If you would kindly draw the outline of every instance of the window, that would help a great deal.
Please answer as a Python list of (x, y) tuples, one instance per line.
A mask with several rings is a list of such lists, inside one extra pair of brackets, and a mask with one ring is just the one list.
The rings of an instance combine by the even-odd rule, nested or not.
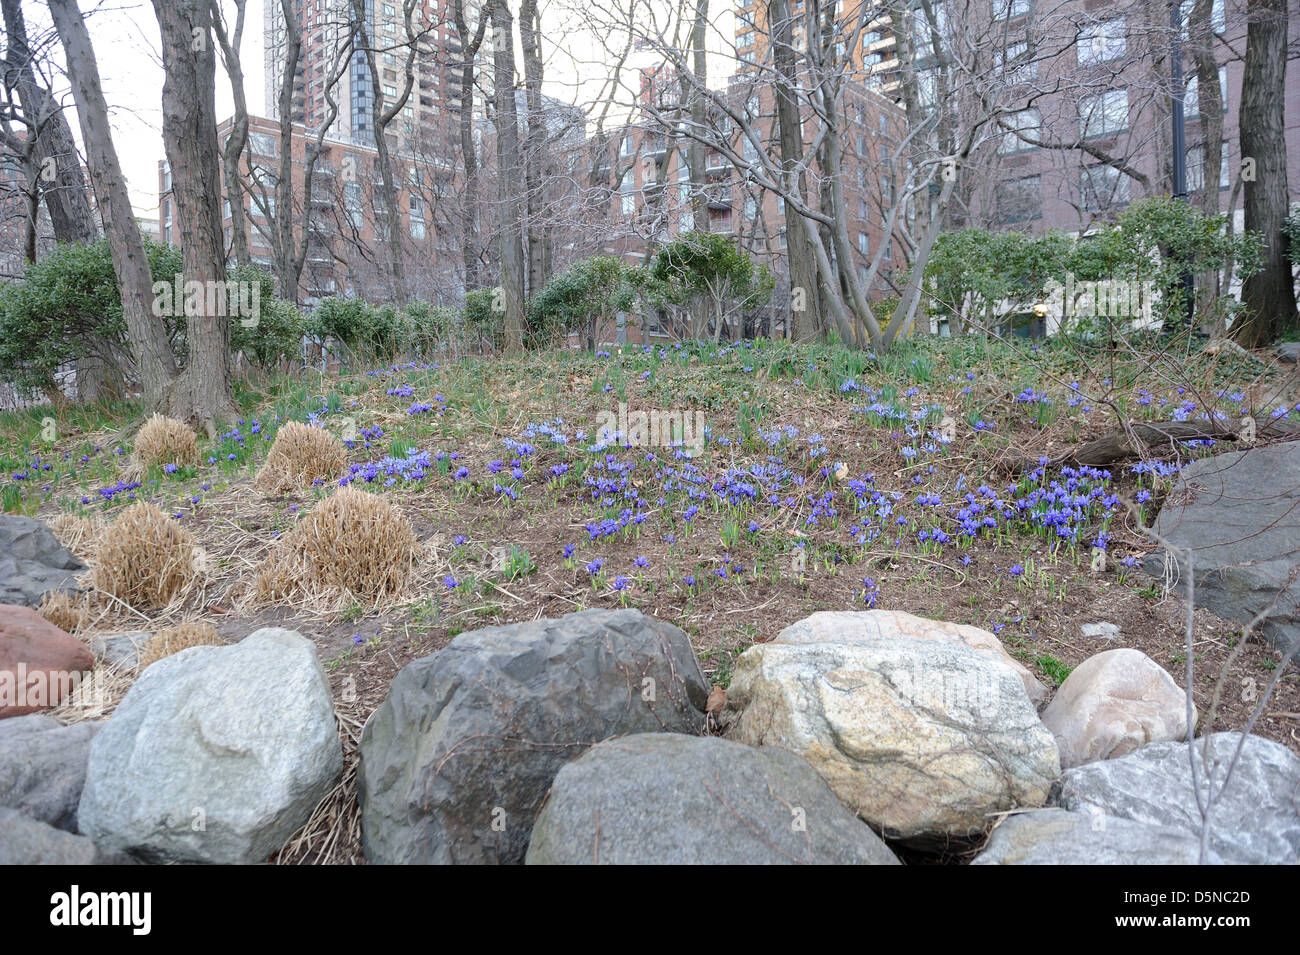
[[(1214, 33), (1221, 35), (1225, 32), (1226, 25), (1225, 6), (1225, 0), (1213, 0), (1211, 15), (1211, 27)], [(1182, 27), (1182, 39), (1186, 41), (1189, 37), (1188, 23), (1195, 4), (1194, 0), (1183, 0), (1179, 8)]]
[(757, 218), (757, 202), (753, 196), (746, 196), (744, 203), (744, 215), (747, 220), (753, 220)]
[(1009, 114), (1005, 121), (1009, 129), (1004, 133), (998, 152), (1005, 155), (1038, 148), (1024, 141), (1014, 130), (1034, 140), (1038, 140), (1041, 129), (1039, 110), (1030, 108)]
[(869, 220), (869, 206), (867, 200), (859, 197), (858, 204), (858, 219), (865, 221)]
[[(1199, 76), (1194, 73), (1187, 77), (1184, 101), (1184, 117), (1189, 121), (1196, 119), (1200, 114), (1199, 95)], [(1227, 75), (1226, 66), (1220, 66), (1218, 74), (1219, 89), (1222, 103), (1222, 110), (1225, 114), (1228, 109), (1227, 94)]]
[(993, 0), (992, 6), (994, 18), (1002, 20), (1014, 18), (1027, 14), (1030, 8), (1030, 0)]
[(856, 147), (856, 154), (860, 157), (865, 157), (867, 152), (866, 139), (865, 135), (861, 133), (857, 134), (855, 143)]
[(397, 97), (397, 91), (394, 86), (385, 84), (383, 87), (384, 97), (392, 99)]
[(272, 134), (257, 132), (250, 132), (248, 138), (250, 150), (253, 155), (273, 157), (278, 156), (278, 138)]
[[(1187, 150), (1187, 187), (1190, 192), (1198, 192), (1204, 188), (1205, 178), (1205, 145), (1196, 145)], [(1231, 183), (1231, 176), (1229, 164), (1228, 142), (1223, 142), (1222, 147), (1219, 181), (1219, 189), (1227, 189)]]
[[(931, 71), (918, 71), (917, 75), (918, 97), (920, 106), (925, 109), (933, 109), (936, 105), (936, 97), (937, 83), (935, 74)], [(882, 125), (885, 120), (882, 113)]]
[(1033, 54), (1027, 41), (1008, 44), (1005, 48), (997, 51), (996, 61), (999, 72), (1011, 83), (1025, 82), (1037, 75), (1037, 62), (1032, 59)]
[(422, 198), (413, 193), (410, 197), (410, 234), (412, 238), (423, 240), (426, 236), (426, 228), (424, 214), (424, 206)]
[(1079, 104), (1080, 118), (1080, 133), (1083, 138), (1089, 138), (1110, 135), (1125, 130), (1128, 124), (1128, 95), (1126, 89), (1118, 89), (1081, 99)]
[(754, 39), (754, 34), (751, 32), (740, 33), (737, 39), (737, 43), (738, 47), (747, 47), (752, 46)]
[(1085, 26), (1080, 33), (1077, 48), (1078, 65), (1089, 66), (1106, 62), (1122, 57), (1126, 52), (1126, 21), (1123, 17)]
[(1093, 165), (1082, 169), (1081, 188), (1084, 210), (1088, 212), (1102, 212), (1114, 206), (1126, 204), (1129, 200), (1129, 178), (1110, 165)]
[(864, 256), (870, 254), (870, 248), (869, 237), (866, 232), (859, 232), (857, 240), (858, 251)]
[(635, 144), (631, 135), (626, 135), (621, 142), (620, 151), (620, 155), (625, 157), (634, 155), (635, 151)]
[(997, 219), (1000, 224), (1006, 224), (1041, 218), (1041, 177), (1034, 175), (999, 183), (996, 188)]
[(362, 223), (363, 209), (363, 188), (361, 182), (345, 182), (344, 195), (344, 208), (353, 229), (360, 229)]
[(622, 180), (619, 190), (621, 198), (621, 210), (623, 215), (634, 215), (636, 211), (635, 185), (630, 172)]

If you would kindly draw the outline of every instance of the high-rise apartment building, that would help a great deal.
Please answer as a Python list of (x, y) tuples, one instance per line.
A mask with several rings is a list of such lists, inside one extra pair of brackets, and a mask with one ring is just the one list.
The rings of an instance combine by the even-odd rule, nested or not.
[[(400, 139), (438, 140), (444, 112), (460, 110), (458, 63), (461, 47), (449, 0), (364, 0), (364, 17), (357, 21), (354, 0), (289, 0), (301, 33), (301, 50), (293, 80), (291, 122), (315, 130), (329, 121), (332, 98), (337, 105), (337, 115), (331, 125), (330, 134), (361, 143), (374, 142), (374, 108), (377, 95), (388, 105), (396, 101), (405, 85), (409, 60), (411, 77), (410, 95), (388, 130)], [(287, 52), (284, 2), (268, 0), (265, 5), (265, 111), (268, 118), (281, 119), (280, 100)], [(366, 55), (366, 47), (374, 51), (378, 87)], [(342, 62), (339, 51), (347, 51), (351, 36), (351, 54)]]

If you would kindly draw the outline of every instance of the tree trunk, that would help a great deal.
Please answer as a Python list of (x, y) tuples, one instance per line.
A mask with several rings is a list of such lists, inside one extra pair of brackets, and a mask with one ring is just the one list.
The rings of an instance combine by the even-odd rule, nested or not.
[(1263, 270), (1244, 280), (1241, 297), (1245, 312), (1233, 337), (1247, 347), (1264, 345), (1297, 326), (1297, 306), (1293, 276), (1283, 227), (1289, 208), (1285, 127), (1285, 103), (1288, 19), (1287, 0), (1248, 0), (1247, 11), (1249, 19), (1240, 115), (1240, 155), (1255, 159), (1255, 178), (1244, 183), (1244, 229), (1260, 233), (1266, 243)]
[(480, 195), (479, 164), (473, 135), (474, 123), (474, 96), (475, 60), (485, 35), (489, 17), (480, 7), (478, 22), (471, 41), (466, 42), (469, 35), (464, 0), (455, 0), (454, 11), (457, 33), (462, 42), (464, 59), (461, 65), (461, 107), (459, 117), (460, 143), (465, 176), (461, 202), (461, 250), (464, 269), (466, 291), (482, 288), (482, 266), (478, 246), (478, 218)]
[(402, 88), (391, 104), (387, 104), (382, 93), (383, 86), (374, 47), (371, 42), (367, 25), (365, 0), (354, 0), (352, 5), (355, 33), (360, 38), (362, 52), (367, 62), (373, 88), (372, 117), (377, 158), (383, 185), (383, 204), (388, 222), (387, 238), (388, 264), (393, 299), (400, 306), (409, 300), (403, 257), (403, 245), (398, 185), (394, 178), (387, 133), (388, 127), (409, 100), (414, 78), (414, 62), (418, 47), (417, 34), (412, 21), (415, 0), (403, 0), (403, 11), (407, 51), (404, 64)]
[(75, 0), (49, 0), (48, 6), (65, 55), (67, 73), (78, 113), (88, 165), (119, 285), (129, 342), (147, 409), (165, 408), (169, 390), (177, 371), (164, 323), (153, 311), (152, 277), (142, 238), (135, 221), (128, 191), (111, 137), (107, 107), (89, 34)]
[(231, 82), (234, 110), (231, 130), (223, 146), (222, 157), (226, 198), (231, 210), (232, 253), (237, 264), (245, 266), (251, 263), (240, 170), (239, 166), (247, 143), (249, 124), (240, 51), (245, 20), (247, 0), (236, 0), (236, 22), (233, 32), (228, 35), (222, 19), (220, 0), (212, 0), (212, 18), (215, 35), (221, 48), (224, 65)]
[(547, 134), (542, 100), (543, 64), (541, 46), (541, 24), (537, 0), (521, 0), (520, 31), (523, 56), (527, 111), (525, 155), (525, 170), (527, 207), (528, 293), (535, 296), (549, 280), (551, 269), (551, 238), (546, 216), (545, 178), (547, 166)]
[[(792, 24), (789, 0), (771, 0), (768, 6), (769, 27), (772, 32), (773, 63), (778, 77), (775, 88), (779, 153), (786, 189), (802, 197), (806, 194), (806, 176), (803, 168), (804, 150), (802, 127), (797, 99), (794, 89), (797, 82), (795, 54), (792, 44)], [(791, 293), (791, 323), (786, 332), (796, 341), (805, 342), (820, 339), (826, 331), (823, 315), (822, 294), (815, 262), (805, 229), (794, 226), (790, 220), (798, 215), (787, 203), (786, 233)]]
[[(293, 96), (297, 67), (301, 57), (302, 39), (296, 3), (292, 0), (280, 0), (285, 40), (284, 58), (278, 93), (279, 137), (279, 160), (275, 193), (275, 222), (271, 224), (275, 232), (274, 253), (279, 297), (296, 304), (300, 301), (301, 273), (305, 255), (300, 259), (296, 254), (293, 229), (292, 139)], [(308, 192), (302, 198), (305, 207), (310, 209), (309, 180), (303, 185)], [(307, 238), (304, 234), (303, 241), (305, 247)]]
[(503, 298), (505, 351), (513, 356), (522, 352), (525, 323), (522, 203), (518, 187), (521, 177), (520, 141), (515, 96), (515, 77), (513, 19), (506, 0), (492, 0), (494, 79), (498, 168), (499, 250)]
[(215, 115), (215, 57), (212, 44), (209, 0), (152, 0), (161, 32), (162, 59), (165, 72), (162, 101), (164, 143), (171, 172), (182, 250), (185, 282), (200, 282), (206, 296), (201, 315), (186, 315), (187, 361), (171, 392), (170, 414), (216, 436), (218, 420), (235, 416), (237, 409), (230, 386), (230, 308), (225, 292), (226, 275), (220, 197), (219, 148)]

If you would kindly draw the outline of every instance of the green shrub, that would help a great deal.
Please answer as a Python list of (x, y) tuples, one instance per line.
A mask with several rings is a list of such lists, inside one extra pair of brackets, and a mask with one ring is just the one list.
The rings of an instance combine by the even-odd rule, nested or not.
[(462, 313), (462, 332), (466, 348), (476, 348), (491, 352), (499, 351), (504, 345), (504, 311), (496, 306), (500, 293), (499, 289), (480, 289), (467, 292)]
[(530, 302), (528, 312), (530, 347), (549, 345), (557, 336), (577, 332), (589, 349), (594, 347), (594, 339), (598, 323), (628, 309), (634, 304), (639, 271), (615, 256), (595, 256), (575, 263), (551, 279)]
[[(0, 378), (28, 394), (50, 393), (55, 390), (55, 373), (61, 365), (89, 355), (100, 355), (122, 376), (128, 351), (120, 291), (106, 238), (87, 244), (65, 243), (26, 268), (22, 280), (0, 287)], [(145, 239), (145, 248), (154, 281), (170, 281), (182, 268), (181, 251), (176, 248)], [(178, 357), (183, 357), (183, 315), (166, 319)]]

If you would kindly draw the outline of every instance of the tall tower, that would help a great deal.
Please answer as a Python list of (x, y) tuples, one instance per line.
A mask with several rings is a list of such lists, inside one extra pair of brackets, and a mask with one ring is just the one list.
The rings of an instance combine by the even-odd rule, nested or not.
[[(373, 112), (376, 93), (382, 93), (387, 104), (393, 103), (405, 84), (405, 68), (414, 42), (411, 94), (388, 130), (402, 140), (433, 135), (440, 126), (439, 117), (444, 110), (459, 110), (458, 68), (461, 51), (449, 0), (364, 0), (364, 28), (377, 63), (380, 87), (377, 91), (363, 50), (353, 50), (331, 94), (339, 109), (330, 131), (334, 135), (361, 143), (374, 143)], [(292, 114), (280, 116), (280, 97), (286, 53), (284, 0), (266, 0), (264, 19), (266, 116), (317, 129), (329, 119), (327, 94), (331, 72), (339, 68), (337, 53), (351, 38), (357, 47), (361, 31), (354, 24), (354, 0), (288, 0), (301, 30), (302, 47), (293, 81)], [(411, 8), (413, 41), (405, 22), (406, 9)]]

